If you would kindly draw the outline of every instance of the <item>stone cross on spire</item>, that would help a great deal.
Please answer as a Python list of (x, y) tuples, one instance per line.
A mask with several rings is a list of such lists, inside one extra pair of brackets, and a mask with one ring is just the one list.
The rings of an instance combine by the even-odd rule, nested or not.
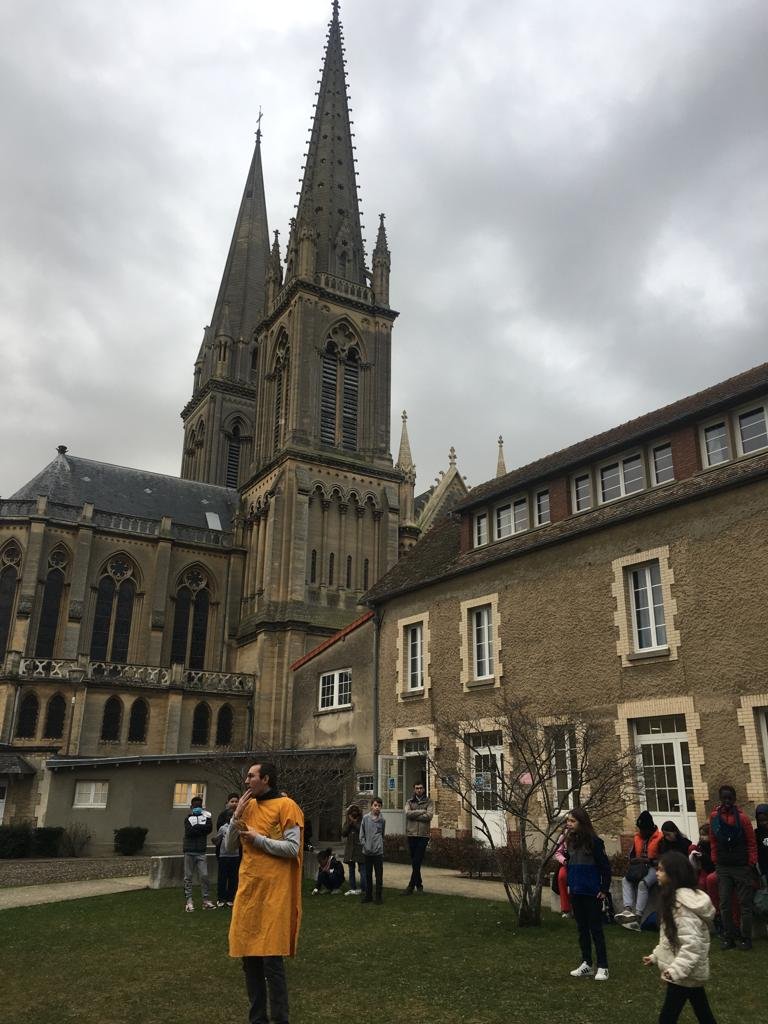
[(507, 471), (504, 454), (503, 443), (504, 445), (503, 438), (500, 434), (498, 440), (498, 451), (496, 475), (497, 478), (506, 475)]

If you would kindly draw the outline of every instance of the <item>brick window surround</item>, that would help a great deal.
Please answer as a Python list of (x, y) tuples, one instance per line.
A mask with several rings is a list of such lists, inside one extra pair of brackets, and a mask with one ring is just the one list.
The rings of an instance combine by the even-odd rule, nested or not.
[[(460, 679), (464, 692), (469, 692), (476, 688), (485, 687), (500, 688), (503, 675), (501, 656), (500, 629), (501, 625), (498, 607), (498, 593), (493, 593), (460, 602), (460, 613), (459, 630), (461, 661), (461, 670)], [(476, 681), (474, 669), (474, 641), (470, 625), (470, 616), (474, 610), (486, 605), (490, 606), (492, 631), (491, 644), (493, 655), (493, 675)]]
[[(431, 686), (430, 665), (431, 658), (430, 649), (430, 636), (429, 613), (425, 611), (415, 615), (398, 619), (397, 627), (396, 689), (398, 702), (406, 702), (422, 699), (426, 697)], [(408, 686), (409, 674), (408, 658), (409, 654), (406, 641), (407, 626), (422, 624), (422, 674), (423, 688), (412, 690)]]
[[(644, 657), (663, 657), (673, 661), (677, 659), (681, 642), (680, 631), (674, 626), (677, 613), (677, 603), (672, 594), (672, 587), (675, 581), (674, 574), (669, 562), (669, 547), (665, 545), (612, 560), (613, 581), (611, 589), (615, 601), (614, 622), (618, 632), (616, 649), (623, 668), (642, 664)], [(666, 649), (650, 649), (647, 654), (636, 651), (632, 618), (633, 612), (627, 570), (654, 561), (659, 563), (667, 640)]]
[(768, 751), (764, 749), (762, 731), (757, 721), (757, 712), (768, 712), (768, 693), (741, 696), (740, 705), (737, 709), (737, 721), (744, 731), (744, 743), (741, 748), (743, 760), (749, 771), (749, 779), (747, 783), (747, 800), (756, 803), (763, 802), (768, 788), (768, 767), (763, 759), (768, 758)]

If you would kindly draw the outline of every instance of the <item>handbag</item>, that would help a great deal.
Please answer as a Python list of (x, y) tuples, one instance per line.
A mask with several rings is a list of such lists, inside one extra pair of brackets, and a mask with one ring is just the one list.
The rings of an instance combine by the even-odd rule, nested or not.
[[(646, 876), (650, 868), (650, 863), (646, 861), (638, 861), (629, 864), (625, 877), (630, 882), (636, 884), (642, 881)], [(641, 856), (647, 856), (648, 843), (643, 841), (641, 852)]]

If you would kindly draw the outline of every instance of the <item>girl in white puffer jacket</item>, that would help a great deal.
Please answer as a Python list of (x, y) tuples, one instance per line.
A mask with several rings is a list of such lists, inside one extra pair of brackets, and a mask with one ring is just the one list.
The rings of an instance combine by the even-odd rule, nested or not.
[(665, 1000), (659, 1018), (659, 1024), (675, 1024), (689, 999), (700, 1024), (716, 1024), (703, 986), (709, 977), (710, 925), (716, 913), (708, 895), (697, 888), (695, 873), (688, 860), (682, 853), (671, 851), (662, 855), (657, 868), (657, 878), (660, 889), (660, 941), (650, 955), (643, 958), (644, 965), (656, 964), (660, 968), (662, 980), (667, 983)]

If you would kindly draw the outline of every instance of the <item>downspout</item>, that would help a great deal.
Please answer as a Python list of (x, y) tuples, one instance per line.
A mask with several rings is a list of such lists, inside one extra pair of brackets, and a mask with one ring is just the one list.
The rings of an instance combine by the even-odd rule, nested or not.
[(20, 692), (23, 684), (20, 682), (16, 682), (13, 706), (9, 726), (9, 730), (7, 739), (8, 745), (12, 744), (14, 735), (18, 711), (18, 707), (20, 698)]
[(380, 741), (379, 718), (379, 634), (384, 615), (383, 611), (379, 612), (374, 609), (373, 656), (373, 744), (374, 766), (374, 794), (380, 794), (379, 781), (379, 745)]

